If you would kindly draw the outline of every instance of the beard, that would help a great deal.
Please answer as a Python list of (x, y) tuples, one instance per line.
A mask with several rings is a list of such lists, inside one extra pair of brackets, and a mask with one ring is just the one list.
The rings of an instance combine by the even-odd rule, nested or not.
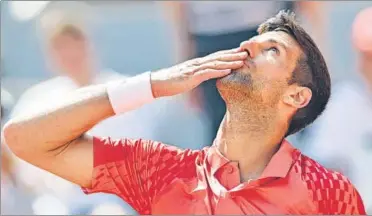
[(244, 71), (244, 72), (240, 69), (236, 70), (234, 70), (228, 75), (224, 77), (217, 79), (216, 84), (216, 86), (221, 96), (224, 100), (236, 96), (240, 95), (240, 97), (242, 97), (246, 98), (250, 96), (254, 90), (254, 82), (251, 75), (250, 71)]
[(238, 84), (248, 86), (251, 84), (252, 84), (252, 78), (250, 73), (244, 73), (240, 70), (233, 70), (230, 74), (217, 80), (217, 82), (221, 82), (221, 84)]

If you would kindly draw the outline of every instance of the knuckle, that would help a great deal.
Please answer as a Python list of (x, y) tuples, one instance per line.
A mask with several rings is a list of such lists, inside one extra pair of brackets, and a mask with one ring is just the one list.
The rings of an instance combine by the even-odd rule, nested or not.
[(194, 62), (193, 61), (193, 65), (199, 65), (208, 60), (208, 58), (207, 57), (203, 57), (201, 58), (196, 58)]
[(186, 68), (185, 68), (181, 70), (180, 71), (180, 77), (182, 78), (186, 78), (194, 75), (196, 71), (197, 71), (195, 66), (191, 66)]
[(188, 68), (187, 70), (185, 70), (183, 74), (188, 75), (193, 75), (196, 71), (196, 67), (192, 67)]
[(189, 60), (187, 65), (195, 65), (199, 64), (200, 60), (200, 58), (196, 58), (192, 60)]

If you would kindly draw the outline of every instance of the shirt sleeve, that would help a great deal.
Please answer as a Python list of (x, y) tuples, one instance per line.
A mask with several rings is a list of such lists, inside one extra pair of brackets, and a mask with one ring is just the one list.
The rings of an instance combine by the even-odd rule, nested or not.
[(105, 138), (93, 137), (94, 167), (91, 188), (82, 188), (86, 194), (101, 192), (115, 194), (132, 206), (139, 214), (151, 214), (151, 202), (155, 196), (163, 187), (171, 182), (176, 177), (181, 177), (196, 169), (190, 169), (195, 162), (198, 151), (184, 150), (157, 142), (138, 139), (139, 140), (126, 139), (114, 140), (110, 138)]

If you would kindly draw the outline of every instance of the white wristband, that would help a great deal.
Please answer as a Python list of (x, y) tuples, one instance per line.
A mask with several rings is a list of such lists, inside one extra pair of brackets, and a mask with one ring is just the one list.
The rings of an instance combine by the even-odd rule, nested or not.
[(151, 102), (154, 98), (152, 93), (150, 77), (150, 72), (146, 72), (136, 76), (126, 79), (119, 81), (114, 82), (109, 84), (107, 88), (107, 91), (110, 102), (115, 114), (120, 114), (137, 108), (147, 103)]

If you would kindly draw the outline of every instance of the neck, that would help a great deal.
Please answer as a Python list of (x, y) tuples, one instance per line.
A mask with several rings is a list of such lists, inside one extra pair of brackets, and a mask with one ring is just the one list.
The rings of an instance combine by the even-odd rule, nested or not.
[[(277, 151), (284, 136), (286, 131), (287, 125), (278, 123), (279, 121), (277, 117), (273, 114), (274, 112), (270, 110), (258, 112), (248, 108), (228, 108), (224, 118), (220, 126), (215, 143), (220, 152), (229, 160), (238, 162), (241, 176), (241, 181), (246, 181), (250, 179), (255, 179), (259, 177), (273, 156)], [(262, 113), (269, 113), (263, 115)]]

